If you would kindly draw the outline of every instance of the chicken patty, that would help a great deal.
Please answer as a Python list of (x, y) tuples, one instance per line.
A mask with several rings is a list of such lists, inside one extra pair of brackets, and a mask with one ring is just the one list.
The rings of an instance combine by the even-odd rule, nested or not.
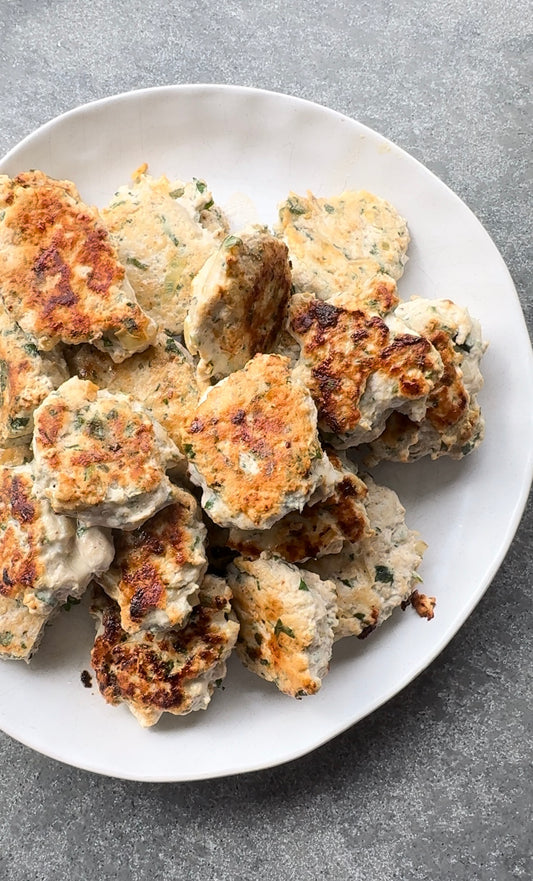
[[(87, 528), (79, 525), (71, 518), (55, 514), (47, 501), (36, 494), (33, 469), (31, 463), (18, 466), (0, 466), (0, 556), (2, 573), (0, 580), (0, 655), (28, 659), (36, 647), (42, 628), (52, 612), (70, 596), (80, 597), (92, 577), (107, 569), (113, 558), (113, 544), (109, 535), (96, 527)], [(27, 615), (34, 615), (36, 620), (33, 625)]]
[(208, 258), (218, 246), (216, 230), (202, 225), (201, 218), (213, 205), (212, 198), (203, 180), (187, 185), (180, 181), (169, 181), (167, 177), (154, 178), (146, 173), (137, 173), (130, 185), (119, 187), (106, 209), (102, 209), (102, 216), (140, 304), (162, 330), (166, 328), (173, 333), (182, 333), (184, 321), (190, 301), (192, 280)]
[(307, 295), (297, 294), (290, 301), (289, 330), (301, 345), (300, 361), (295, 371), (309, 388), (318, 410), (319, 425), (326, 439), (335, 447), (344, 448), (370, 441), (383, 431), (387, 416), (396, 409), (416, 418), (425, 414), (427, 398), (442, 373), (443, 367), (439, 354), (428, 340), (409, 330), (395, 317), (386, 321), (379, 316), (336, 306)]
[(20, 174), (12, 179), (0, 175), (0, 296), (7, 311), (39, 348), (46, 351), (55, 347), (57, 343), (78, 344), (86, 341), (109, 353), (114, 360), (119, 361), (147, 347), (155, 335), (155, 324), (140, 308), (107, 232), (96, 210), (83, 203), (74, 185), (68, 181), (54, 180), (38, 170)]
[(346, 543), (340, 553), (305, 563), (305, 568), (334, 583), (336, 589), (338, 622), (335, 632), (335, 640), (351, 635), (365, 637), (390, 616), (395, 608), (408, 600), (421, 579), (417, 572), (426, 546), (417, 532), (409, 530), (405, 522), (405, 510), (393, 490), (376, 484), (369, 476), (365, 476), (368, 493), (365, 504), (373, 534), (356, 543)]
[[(298, 292), (309, 292), (326, 301), (336, 294), (359, 296), (365, 285), (377, 277), (388, 287), (403, 274), (409, 238), (406, 222), (387, 201), (365, 191), (346, 191), (340, 195), (327, 198), (318, 198), (311, 193), (304, 197), (291, 193), (279, 209), (279, 233), (288, 246), (293, 269), (293, 282)], [(377, 292), (377, 300), (384, 295)]]
[(206, 529), (201, 520), (198, 504), (191, 494), (173, 486), (171, 503), (135, 531), (114, 533), (115, 557), (110, 568), (96, 579), (109, 596), (118, 602), (121, 615), (121, 626), (127, 633), (134, 633), (141, 629), (162, 630), (183, 626), (198, 598), (199, 587), (207, 569), (205, 546)]
[(367, 491), (366, 486), (338, 455), (327, 449), (328, 459), (337, 473), (332, 495), (312, 505), (306, 505), (301, 512), (290, 512), (268, 530), (246, 530), (231, 528), (226, 545), (236, 550), (245, 558), (258, 558), (262, 552), (266, 551), (294, 563), (340, 552), (345, 541), (357, 542), (369, 533), (369, 524), (364, 501)]
[(97, 525), (126, 529), (134, 529), (172, 500), (172, 487), (165, 470), (181, 460), (181, 455), (166, 433), (132, 397), (100, 390), (93, 383), (73, 377), (50, 394), (35, 412), (35, 430), (33, 442), (35, 469), (39, 491), (47, 497), (56, 512), (75, 516), (86, 525)]
[(292, 510), (301, 510), (306, 503), (329, 494), (335, 480), (335, 473), (318, 440), (316, 409), (308, 390), (290, 369), (288, 359), (281, 356), (258, 354), (242, 369), (210, 388), (201, 402), (189, 427), (186, 451), (189, 459), (191, 480), (203, 489), (202, 505), (212, 519), (221, 526), (234, 526), (245, 529), (267, 528)]
[(281, 559), (265, 553), (255, 560), (236, 559), (228, 568), (228, 580), (233, 593), (233, 606), (240, 623), (237, 651), (245, 666), (263, 678), (276, 684), (280, 691), (295, 698), (317, 693), (328, 670), (333, 644), (333, 635), (337, 622), (334, 584)]
[(153, 726), (165, 711), (175, 715), (185, 715), (193, 711), (206, 709), (215, 688), (224, 678), (226, 671), (226, 662), (236, 642), (239, 626), (230, 607), (231, 591), (223, 579), (208, 575), (204, 580), (197, 604), (184, 628), (159, 633), (143, 630), (128, 635), (121, 627), (119, 606), (101, 591), (96, 591), (91, 610), (99, 625), (91, 658), (101, 693), (107, 702), (114, 705), (125, 703), (143, 727)]
[(444, 368), (443, 374), (428, 397), (426, 414), (418, 423), (401, 414), (393, 414), (388, 420), (384, 431), (370, 446), (369, 463), (374, 464), (383, 459), (408, 462), (429, 454), (433, 460), (445, 455), (459, 459), (476, 449), (484, 438), (484, 421), (476, 395), (483, 385), (483, 379), (478, 365), (488, 345), (483, 340), (479, 322), (471, 318), (467, 310), (445, 299), (431, 301), (420, 298), (414, 298), (397, 308), (395, 314), (410, 328), (426, 337), (440, 354)]
[(118, 392), (131, 395), (142, 404), (151, 415), (166, 431), (173, 442), (183, 451), (185, 430), (191, 421), (199, 400), (199, 392), (194, 364), (190, 355), (172, 333), (166, 330), (158, 333), (153, 346), (117, 365), (102, 353), (88, 345), (71, 347), (64, 352), (71, 374), (92, 382), (113, 393)]
[(199, 356), (198, 374), (206, 384), (218, 380), (243, 367), (257, 353), (271, 352), (282, 327), (291, 287), (291, 275), (286, 246), (263, 228), (253, 228), (226, 238), (218, 249), (206, 262), (192, 283), (192, 298), (184, 326), (185, 341), (190, 353)]
[(61, 355), (56, 351), (41, 354), (32, 340), (7, 313), (0, 305), (0, 444), (4, 445), (29, 443), (33, 430), (33, 412), (48, 394), (68, 378), (67, 366)]

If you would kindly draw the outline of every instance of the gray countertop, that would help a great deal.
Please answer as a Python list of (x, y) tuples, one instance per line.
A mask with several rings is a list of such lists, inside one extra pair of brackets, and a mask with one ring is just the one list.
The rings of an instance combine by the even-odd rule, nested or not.
[[(531, 595), (533, 580), (533, 512), (530, 504), (506, 559), (486, 595), (454, 640), (428, 669), (387, 705), (314, 753), (283, 767), (233, 778), (183, 784), (139, 784), (98, 777), (46, 759), (0, 733), (0, 878), (4, 881), (63, 881), (67, 879), (256, 879), (260, 878), (317, 879), (498, 881), (532, 878), (531, 803)], [(530, 330), (533, 313), (531, 285), (531, 71), (533, 17), (527, 0), (428, 0), (424, 2), (259, 2), (198, 0), (194, 3), (129, 0), (0, 0), (2, 47), (2, 116), (0, 156), (43, 122), (83, 102), (130, 89), (170, 83), (215, 82), (249, 85), (286, 92), (327, 105), (377, 129), (427, 165), (471, 207), (499, 247), (516, 284)]]

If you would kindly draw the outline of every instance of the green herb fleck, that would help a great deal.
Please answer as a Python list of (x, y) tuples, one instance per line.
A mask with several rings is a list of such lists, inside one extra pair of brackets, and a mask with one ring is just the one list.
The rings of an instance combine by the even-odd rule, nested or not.
[(279, 617), (274, 628), (274, 635), (279, 638), (280, 633), (283, 633), (289, 637), (294, 639), (295, 637), (294, 631), (289, 627), (283, 624), (283, 623)]
[(304, 580), (302, 579), (300, 579), (299, 590), (310, 592), (308, 586)]
[(267, 659), (263, 658), (260, 659), (260, 664), (264, 666), (265, 666), (269, 665), (269, 661)]
[(181, 187), (173, 190), (169, 192), (169, 196), (174, 199), (177, 199), (183, 196), (185, 191), (183, 187)]
[(381, 565), (375, 565), (375, 579), (377, 582), (388, 583), (392, 583), (394, 579), (393, 573), (389, 567)]
[(72, 607), (79, 604), (81, 600), (69, 595), (66, 601), (62, 606), (63, 611), (69, 612)]
[(185, 455), (189, 457), (190, 459), (194, 459), (195, 457), (195, 452), (192, 444), (189, 443), (185, 443), (183, 447)]
[(25, 352), (29, 355), (35, 357), (35, 356), (39, 356), (39, 351), (36, 345), (32, 343), (28, 343), (23, 346)]
[(13, 633), (9, 631), (0, 632), (0, 646), (6, 647), (10, 645), (13, 640)]
[(27, 426), (29, 422), (29, 417), (11, 417), (10, 422), (11, 429), (15, 431), (19, 431)]
[(201, 193), (204, 193), (207, 187), (206, 183), (203, 181), (196, 179), (195, 180), (197, 190)]
[(9, 370), (8, 363), (4, 360), (0, 360), (0, 393), (3, 393), (6, 389), (8, 384)]
[(215, 503), (215, 500), (213, 499), (208, 499), (203, 506), (205, 510), (211, 510)]
[(302, 215), (306, 213), (306, 209), (300, 203), (290, 197), (287, 201), (287, 205), (289, 210), (291, 214), (298, 215)]
[(234, 235), (229, 235), (224, 239), (223, 243), (223, 247), (229, 248), (235, 245), (241, 245), (243, 240), (239, 237)]
[(87, 426), (88, 433), (93, 437), (100, 440), (104, 439), (105, 430), (104, 423), (98, 417), (93, 417), (89, 422)]
[(165, 351), (174, 354), (181, 355), (180, 349), (179, 349), (175, 339), (171, 336), (167, 336), (165, 347)]
[(148, 265), (142, 262), (134, 257), (127, 257), (125, 262), (129, 265), (132, 265), (141, 270), (148, 270)]
[(324, 203), (324, 208), (326, 212), (331, 214), (334, 213), (335, 209), (334, 208), (332, 205), (326, 203), (325, 205)]
[(214, 204), (214, 200), (212, 199), (211, 199), (204, 205), (202, 210), (208, 210), (212, 208)]

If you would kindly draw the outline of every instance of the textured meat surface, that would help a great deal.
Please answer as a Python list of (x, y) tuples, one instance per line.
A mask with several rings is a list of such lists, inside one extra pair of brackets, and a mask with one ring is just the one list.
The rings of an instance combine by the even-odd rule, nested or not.
[(290, 301), (289, 330), (301, 345), (300, 360), (297, 369), (310, 390), (318, 410), (320, 427), (333, 445), (347, 448), (380, 435), (390, 411), (397, 409), (411, 413), (425, 413), (427, 396), (433, 389), (443, 369), (439, 354), (429, 341), (396, 322), (393, 331), (380, 316), (333, 305), (310, 296), (297, 294)]
[(92, 383), (75, 377), (70, 379), (47, 397), (35, 413), (35, 432), (33, 442), (36, 473), (41, 491), (46, 495), (55, 511), (76, 516), (85, 523), (120, 528), (135, 528), (171, 500), (171, 486), (165, 470), (180, 459), (180, 453), (163, 430), (132, 397), (100, 390)]
[(155, 335), (155, 325), (139, 306), (108, 234), (96, 210), (83, 203), (74, 185), (68, 181), (57, 181), (38, 171), (22, 173), (11, 180), (5, 176), (0, 176), (0, 295), (8, 312), (44, 351), (60, 342), (74, 344), (89, 341), (108, 352), (117, 361), (147, 347)]
[(122, 628), (130, 634), (144, 628), (162, 630), (180, 626), (185, 623), (198, 596), (198, 591), (207, 567), (205, 548), (206, 529), (201, 520), (198, 504), (191, 494), (177, 487), (172, 487), (171, 503), (134, 531), (115, 531), (115, 558), (110, 568), (97, 579), (108, 595), (117, 601), (120, 607)]
[(336, 624), (335, 590), (332, 582), (318, 577), (278, 558), (265, 553), (255, 560), (236, 559), (228, 568), (228, 579), (234, 595), (234, 607), (241, 626), (237, 650), (245, 666), (269, 681), (274, 682), (281, 691), (293, 697), (317, 693), (328, 670), (332, 649), (334, 628)]
[(230, 606), (231, 592), (224, 580), (211, 576), (206, 576), (196, 605), (186, 626), (182, 629), (156, 633), (142, 630), (128, 635), (121, 627), (119, 606), (101, 591), (96, 592), (91, 611), (99, 624), (91, 659), (101, 693), (108, 702), (115, 705), (125, 702), (143, 727), (155, 725), (164, 711), (179, 716), (207, 708), (216, 684), (225, 677), (226, 661), (234, 646), (239, 628)]
[(190, 352), (200, 357), (199, 374), (205, 380), (220, 379), (241, 368), (256, 354), (270, 352), (276, 341), (282, 327), (291, 285), (291, 275), (286, 246), (264, 229), (259, 228), (228, 236), (217, 251), (210, 257), (193, 281), (193, 295), (185, 323), (185, 340)]
[(287, 359), (277, 355), (257, 355), (246, 366), (211, 388), (201, 402), (189, 427), (186, 451), (190, 461), (191, 479), (203, 488), (202, 505), (218, 525), (245, 528), (267, 528), (291, 510), (301, 510), (317, 491), (326, 496), (334, 481), (334, 472), (320, 445), (316, 423), (316, 409), (308, 390), (292, 373)]

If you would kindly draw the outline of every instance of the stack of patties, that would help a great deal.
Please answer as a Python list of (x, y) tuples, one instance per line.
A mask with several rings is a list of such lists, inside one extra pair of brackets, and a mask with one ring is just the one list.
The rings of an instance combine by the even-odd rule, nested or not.
[[(163, 325), (155, 308), (155, 321), (141, 310), (127, 275), (130, 267), (140, 272), (140, 257), (123, 258), (124, 236), (110, 236), (97, 211), (83, 204), (73, 184), (34, 171), (11, 180), (2, 177), (0, 228), (0, 395), (1, 483), (0, 496), (3, 575), (0, 585), (0, 655), (28, 660), (36, 650), (45, 624), (69, 597), (77, 600), (93, 577), (110, 595), (96, 594), (92, 610), (102, 626), (92, 656), (102, 693), (111, 703), (126, 702), (143, 724), (152, 725), (165, 710), (178, 715), (206, 707), (215, 686), (225, 675), (225, 661), (235, 642), (238, 626), (229, 604), (230, 590), (223, 581), (206, 575), (205, 534), (196, 499), (185, 489), (170, 481), (185, 477), (186, 463), (179, 450), (183, 428), (191, 420), (198, 396), (194, 364), (175, 332), (173, 295), (186, 286), (225, 233), (224, 219), (201, 181), (176, 186), (140, 175), (129, 194), (135, 219), (124, 221), (140, 242), (158, 210), (168, 213), (160, 235), (159, 258), (152, 264), (151, 285), (163, 289), (171, 272), (174, 284)], [(164, 251), (167, 238), (173, 247), (187, 229), (191, 240), (180, 248), (180, 260)], [(149, 300), (146, 287), (132, 277), (140, 300)], [(203, 250), (195, 265), (192, 261), (201, 243)], [(151, 686), (157, 668), (157, 688)]]
[(478, 323), (450, 301), (399, 300), (397, 283), (403, 272), (409, 238), (406, 222), (389, 203), (363, 190), (323, 199), (291, 193), (281, 207), (277, 230), (255, 225), (233, 233), (205, 182), (153, 178), (143, 165), (100, 213), (83, 203), (74, 185), (36, 171), (0, 180), (0, 551), (5, 562), (0, 583), (0, 656), (30, 659), (47, 622), (69, 596), (79, 598), (91, 579), (96, 583), (91, 609), (98, 626), (91, 658), (102, 695), (111, 705), (125, 703), (143, 726), (152, 726), (165, 711), (178, 716), (207, 707), (234, 647), (245, 666), (294, 698), (316, 693), (328, 671), (335, 641), (346, 636), (366, 637), (398, 607), (411, 603), (423, 617), (432, 618), (434, 602), (416, 591), (425, 543), (405, 523), (405, 511), (395, 493), (364, 476), (342, 450), (361, 450), (370, 464), (383, 459), (410, 461), (424, 455), (461, 457), (476, 447), (483, 437), (483, 422), (476, 396), (482, 384), (479, 363), (485, 348)]

